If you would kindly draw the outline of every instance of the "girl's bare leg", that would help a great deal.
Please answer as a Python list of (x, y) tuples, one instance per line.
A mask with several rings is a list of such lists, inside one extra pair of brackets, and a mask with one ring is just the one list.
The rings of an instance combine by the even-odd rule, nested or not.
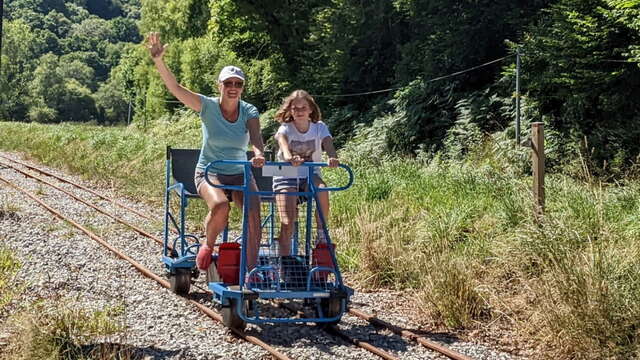
[(293, 230), (297, 215), (297, 196), (291, 195), (287, 195), (288, 192), (295, 192), (298, 190), (294, 188), (286, 188), (276, 195), (276, 200), (280, 222), (280, 234), (278, 239), (279, 245), (279, 256), (285, 256), (290, 255), (291, 249), (291, 238), (293, 234)]
[[(327, 191), (323, 191), (317, 193), (318, 202), (324, 219), (328, 223), (329, 215), (329, 194)], [(325, 234), (322, 226), (322, 222), (318, 213), (316, 211), (316, 218), (318, 239), (315, 241), (320, 242), (326, 242)], [(314, 184), (319, 188), (326, 188), (326, 184), (318, 177), (314, 177)]]

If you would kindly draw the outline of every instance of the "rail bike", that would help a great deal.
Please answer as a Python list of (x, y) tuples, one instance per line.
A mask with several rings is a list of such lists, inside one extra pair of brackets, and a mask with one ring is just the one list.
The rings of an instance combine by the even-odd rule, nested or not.
[[(338, 323), (347, 309), (353, 290), (344, 284), (337, 261), (335, 247), (318, 201), (319, 192), (346, 190), (352, 185), (354, 177), (350, 168), (344, 164), (331, 171), (341, 171), (340, 178), (346, 182), (344, 186), (318, 188), (311, 179), (314, 169), (328, 166), (324, 163), (305, 163), (299, 166), (309, 173), (297, 190), (280, 196), (294, 197), (297, 208), (288, 254), (281, 254), (278, 239), (280, 222), (277, 215), (276, 194), (272, 189), (272, 176), (289, 176), (295, 169), (290, 163), (267, 161), (263, 168), (253, 168), (248, 161), (221, 160), (209, 164), (205, 170), (205, 179), (211, 186), (244, 193), (242, 210), (239, 216), (230, 216), (229, 224), (216, 241), (212, 264), (206, 273), (208, 287), (213, 294), (213, 305), (220, 310), (225, 326), (242, 330), (248, 323), (313, 323), (325, 325)], [(163, 259), (169, 278), (172, 292), (183, 295), (188, 295), (192, 279), (199, 275), (194, 261), (201, 243), (196, 235), (186, 233), (186, 210), (189, 200), (198, 197), (192, 177), (200, 150), (167, 148), (167, 159)], [(248, 241), (249, 203), (252, 196), (259, 197), (261, 237), (254, 268), (248, 269)], [(210, 167), (217, 164), (235, 164), (244, 166), (244, 185), (214, 185), (208, 177)], [(287, 304), (312, 315), (303, 317), (282, 308)], [(169, 204), (173, 196), (180, 208), (173, 212)], [(253, 177), (258, 191), (252, 191), (248, 185)]]

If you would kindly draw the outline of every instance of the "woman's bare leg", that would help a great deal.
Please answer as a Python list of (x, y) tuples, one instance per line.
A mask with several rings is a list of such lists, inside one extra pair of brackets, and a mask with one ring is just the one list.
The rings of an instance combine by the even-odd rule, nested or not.
[[(206, 237), (206, 244), (212, 249), (218, 236), (225, 228), (227, 224), (230, 207), (229, 202), (223, 190), (218, 188), (214, 188), (205, 182), (200, 185), (198, 189), (199, 194), (206, 203), (208, 207), (209, 211), (206, 216), (204, 222)], [(213, 184), (219, 184), (216, 178), (212, 180)]]
[[(247, 261), (247, 270), (249, 271), (253, 269), (257, 262), (259, 248), (261, 240), (260, 215), (260, 203), (259, 196), (254, 195), (249, 198), (248, 221), (247, 252), (246, 251)], [(243, 205), (243, 193), (239, 191), (233, 191), (232, 196), (234, 202), (241, 210)], [(251, 184), (251, 191), (257, 191), (257, 188), (255, 184)]]

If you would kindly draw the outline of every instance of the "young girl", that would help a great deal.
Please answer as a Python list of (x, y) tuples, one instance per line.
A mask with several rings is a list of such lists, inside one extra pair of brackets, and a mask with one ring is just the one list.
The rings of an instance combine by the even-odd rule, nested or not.
[[(285, 98), (275, 117), (282, 124), (274, 136), (279, 145), (277, 161), (291, 162), (293, 166), (298, 166), (304, 162), (322, 162), (322, 149), (326, 152), (329, 158), (327, 163), (331, 167), (337, 167), (339, 163), (330, 132), (327, 127), (321, 120), (320, 110), (313, 97), (303, 90), (296, 90)], [(307, 183), (308, 167), (298, 167), (298, 174), (292, 177), (274, 176), (273, 181), (273, 190), (277, 193), (276, 198), (281, 225), (281, 230), (279, 238), (279, 252), (281, 256), (290, 255), (291, 247), (291, 238), (294, 224), (297, 214), (297, 196), (287, 195), (288, 192), (299, 192), (304, 191)], [(324, 219), (328, 219), (329, 213), (329, 199), (328, 192), (318, 192), (319, 203)], [(325, 242), (324, 232), (320, 218), (316, 213), (317, 231), (317, 242)], [(320, 169), (315, 167), (312, 182), (318, 187), (327, 187), (320, 176)]]

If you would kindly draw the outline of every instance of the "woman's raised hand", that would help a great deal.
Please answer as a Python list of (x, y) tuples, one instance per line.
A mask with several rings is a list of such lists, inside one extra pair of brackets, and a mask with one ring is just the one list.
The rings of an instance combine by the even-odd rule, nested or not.
[(149, 32), (147, 39), (147, 44), (146, 46), (150, 54), (153, 59), (161, 59), (164, 54), (168, 44), (162, 44), (160, 38), (160, 34), (157, 32)]

